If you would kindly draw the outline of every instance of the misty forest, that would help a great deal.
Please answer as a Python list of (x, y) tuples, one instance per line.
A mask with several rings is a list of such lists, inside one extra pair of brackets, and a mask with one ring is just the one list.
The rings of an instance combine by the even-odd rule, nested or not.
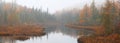
[[(17, 0), (13, 0), (10, 2), (5, 1), (7, 0), (0, 0), (0, 43), (120, 43), (120, 0), (104, 0), (104, 2), (99, 5), (98, 4), (99, 1), (97, 0), (91, 0), (91, 4), (88, 0), (89, 3), (86, 3), (88, 1), (83, 2), (85, 4), (81, 7), (73, 6), (75, 7), (63, 8), (62, 10), (56, 11), (53, 13), (51, 13), (51, 11), (48, 7), (44, 9), (43, 8), (45, 7), (39, 6), (40, 7), (39, 9), (34, 7), (29, 7), (25, 5), (18, 4)], [(69, 2), (68, 0), (67, 2)], [(66, 4), (65, 2), (64, 4)], [(46, 2), (47, 4), (47, 1)]]

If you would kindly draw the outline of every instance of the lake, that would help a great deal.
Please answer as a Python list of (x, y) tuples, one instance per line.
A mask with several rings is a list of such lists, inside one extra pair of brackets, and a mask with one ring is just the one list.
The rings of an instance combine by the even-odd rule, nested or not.
[[(63, 25), (58, 25), (60, 26), (56, 26), (46, 27), (45, 31), (46, 33), (46, 35), (38, 37), (33, 37), (35, 36), (31, 37), (29, 37), (31, 38), (23, 41), (19, 40), (15, 40), (10, 37), (3, 37), (5, 36), (0, 37), (0, 43), (77, 43), (77, 39), (79, 35), (80, 37), (80, 31), (84, 31), (82, 30), (74, 29), (66, 27)], [(87, 33), (86, 32), (86, 34), (87, 34)]]

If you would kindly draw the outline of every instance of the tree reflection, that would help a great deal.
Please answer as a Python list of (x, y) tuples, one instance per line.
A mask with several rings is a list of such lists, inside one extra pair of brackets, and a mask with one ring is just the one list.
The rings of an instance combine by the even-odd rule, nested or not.
[(16, 41), (10, 37), (0, 37), (0, 43), (16, 43)]

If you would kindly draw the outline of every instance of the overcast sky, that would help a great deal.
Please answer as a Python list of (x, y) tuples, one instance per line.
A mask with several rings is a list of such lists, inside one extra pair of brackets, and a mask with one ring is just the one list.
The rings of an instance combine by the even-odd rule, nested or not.
[[(21, 5), (26, 6), (32, 8), (32, 7), (37, 8), (38, 8), (38, 9), (42, 7), (43, 10), (46, 10), (48, 8), (50, 13), (56, 13), (54, 12), (67, 8), (71, 7), (69, 8), (73, 7), (77, 7), (82, 8), (84, 4), (88, 3), (89, 4), (94, 0), (16, 0), (17, 3)], [(99, 4), (103, 3), (105, 0), (95, 0), (96, 3)], [(3, 0), (7, 2), (12, 2), (12, 0)]]

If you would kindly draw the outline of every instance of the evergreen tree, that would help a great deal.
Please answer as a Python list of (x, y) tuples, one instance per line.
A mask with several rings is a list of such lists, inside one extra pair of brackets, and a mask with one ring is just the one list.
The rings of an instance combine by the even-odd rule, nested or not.
[(94, 0), (93, 1), (91, 5), (91, 14), (92, 12), (91, 16), (92, 14), (91, 19), (91, 23), (94, 24), (98, 24), (99, 22), (99, 18), (100, 16), (98, 12), (99, 12), (95, 5), (95, 4)]
[(108, 0), (107, 1), (104, 7), (103, 7), (102, 20), (102, 24), (105, 29), (105, 32), (107, 35), (112, 33), (113, 31), (113, 15), (111, 14), (112, 8), (112, 2), (111, 2)]

